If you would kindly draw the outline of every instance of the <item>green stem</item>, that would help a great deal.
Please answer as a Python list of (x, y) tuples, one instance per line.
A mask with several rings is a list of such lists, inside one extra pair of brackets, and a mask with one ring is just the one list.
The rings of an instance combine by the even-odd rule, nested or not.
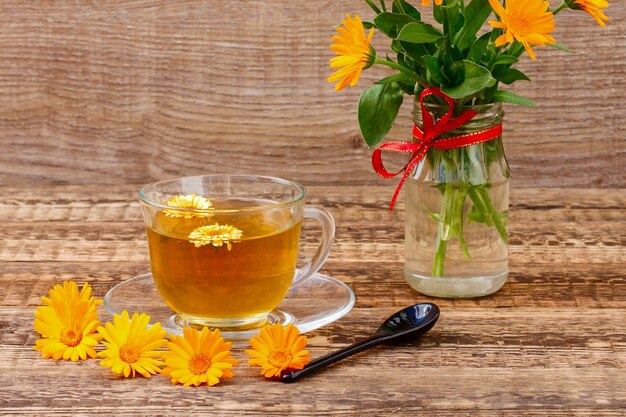
[(488, 191), (486, 187), (479, 187), (479, 192), (481, 195), (483, 200), (487, 206), (493, 222), (495, 227), (504, 243), (508, 245), (508, 236), (506, 228), (489, 195)]
[(436, 249), (433, 265), (433, 276), (438, 277), (443, 276), (444, 272), (447, 243), (454, 238), (458, 238), (461, 249), (467, 258), (470, 259), (470, 254), (463, 234), (464, 212), (464, 207), (467, 194), (467, 186), (462, 183), (447, 183), (442, 190), (443, 193), (440, 212), (438, 218), (438, 223)]
[(398, 10), (400, 12), (404, 14), (406, 14), (406, 13), (400, 1), (398, 0), (393, 0), (393, 2)]
[(471, 186), (468, 192), (472, 201), (472, 202), (478, 211), (485, 214), (490, 220), (493, 225), (504, 243), (508, 244), (508, 237), (506, 228), (489, 195), (487, 188), (484, 186)]
[[(449, 20), (448, 11), (447, 7), (441, 7), (442, 15), (442, 23), (443, 27), (444, 35), (448, 35), (449, 33)], [(435, 5), (433, 5), (434, 9)]]
[(562, 10), (569, 7), (566, 1), (563, 1), (553, 12), (552, 10), (552, 14), (555, 15), (557, 14)]
[(391, 68), (395, 69), (404, 74), (426, 87), (427, 85), (426, 81), (413, 72), (399, 64), (392, 61), (388, 61), (388, 60), (377, 57), (376, 56), (374, 64), (380, 64), (385, 65)]
[(492, 59), (488, 64), (487, 66), (490, 71), (493, 71), (495, 64), (497, 60), (502, 54), (502, 47), (500, 46), (501, 47), (496, 47), (496, 53), (492, 58)]
[(437, 226), (437, 234), (436, 249), (434, 257), (432, 273), (433, 277), (442, 277), (444, 273), (445, 260), (446, 256), (447, 242), (449, 235), (448, 219), (450, 210), (450, 201), (451, 199), (450, 184), (446, 184), (440, 191), (442, 192), (441, 206)]
[(383, 12), (387, 12), (387, 10), (386, 5), (384, 0), (380, 0), (379, 3), (380, 1), (381, 7)]
[(372, 0), (364, 0), (372, 9), (375, 13), (380, 14), (381, 12), (381, 10), (374, 4)]
[(437, 242), (437, 247), (435, 255), (432, 273), (433, 277), (442, 277), (444, 273), (445, 258), (446, 256), (447, 241), (443, 240), (438, 233)]
[(508, 54), (519, 58), (524, 51), (525, 50), (522, 44), (516, 41), (508, 48), (507, 52)]

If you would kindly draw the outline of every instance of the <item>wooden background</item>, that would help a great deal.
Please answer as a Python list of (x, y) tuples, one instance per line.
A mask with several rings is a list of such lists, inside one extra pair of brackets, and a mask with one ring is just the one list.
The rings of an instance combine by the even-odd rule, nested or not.
[[(147, 416), (200, 414), (225, 415), (312, 415), (623, 416), (626, 409), (626, 189), (624, 115), (626, 92), (626, 1), (611, 1), (609, 27), (602, 29), (585, 13), (563, 13), (555, 37), (579, 53), (572, 56), (553, 49), (539, 49), (537, 62), (524, 61), (521, 66), (535, 82), (516, 85), (515, 90), (542, 104), (540, 109), (507, 107), (505, 142), (512, 171), (509, 283), (494, 296), (469, 300), (432, 300), (411, 290), (403, 279), (403, 202), (390, 217), (386, 209), (396, 181), (380, 180), (373, 172), (356, 123), (356, 103), (361, 89), (385, 71), (367, 72), (359, 87), (336, 94), (327, 82), (330, 36), (345, 10), (370, 16), (360, 2), (327, 0), (173, 1), (162, 0), (104, 1), (4, 0), (0, 2), (0, 322), (0, 415), (84, 416), (101, 415)], [(337, 219), (337, 234), (332, 253), (322, 272), (344, 280), (356, 292), (356, 307), (340, 321), (308, 334), (314, 358), (368, 335), (382, 319), (403, 306), (428, 299), (442, 308), (441, 321), (423, 340), (361, 354), (291, 387), (265, 381), (246, 365), (242, 350), (234, 353), (241, 362), (234, 379), (212, 388), (187, 389), (169, 384), (166, 378), (119, 380), (94, 360), (79, 364), (40, 360), (32, 348), (37, 336), (32, 330), (33, 310), (50, 286), (68, 279), (90, 282), (100, 298), (115, 284), (149, 270), (148, 250), (136, 194), (140, 184), (167, 177), (216, 172), (260, 173), (296, 179), (308, 186), (308, 202), (328, 208)], [(407, 105), (392, 137), (406, 140), (411, 128)], [(310, 248), (314, 242), (310, 235), (303, 243)]]
[[(356, 105), (361, 89), (386, 70), (370, 70), (357, 88), (337, 94), (325, 79), (328, 75), (329, 41), (344, 12), (359, 12), (365, 18), (371, 17), (364, 2), (328, 0), (170, 1), (164, 0), (108, 1), (29, 1), (3, 0), (0, 6), (0, 181), (8, 185), (141, 183), (181, 175), (220, 172), (244, 172), (276, 175), (299, 180), (306, 184), (333, 184), (348, 176), (354, 184), (384, 184), (371, 170), (368, 150), (362, 142), (356, 121)], [(505, 142), (515, 186), (626, 187), (624, 109), (626, 101), (626, 4), (613, 0), (609, 9), (610, 25), (603, 30), (586, 13), (565, 11), (557, 17), (556, 40), (579, 52), (573, 56), (551, 48), (539, 50), (537, 63), (525, 58), (520, 68), (529, 74), (534, 83), (518, 83), (514, 89), (541, 104), (540, 110), (507, 106)], [(409, 106), (406, 106), (392, 137), (406, 140), (410, 132)], [(383, 51), (381, 34), (375, 43)]]

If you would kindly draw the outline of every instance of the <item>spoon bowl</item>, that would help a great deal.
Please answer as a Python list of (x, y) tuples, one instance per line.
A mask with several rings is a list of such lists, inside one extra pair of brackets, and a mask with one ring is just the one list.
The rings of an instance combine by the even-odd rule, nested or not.
[(405, 308), (397, 312), (385, 320), (373, 335), (361, 341), (313, 361), (300, 370), (281, 375), (281, 380), (287, 383), (294, 382), (299, 378), (354, 354), (381, 344), (391, 345), (409, 341), (429, 331), (436, 323), (441, 312), (435, 303), (419, 303)]
[(385, 342), (400, 343), (411, 339), (427, 332), (434, 326), (438, 319), (440, 312), (438, 306), (432, 303), (419, 303), (405, 308), (397, 312), (385, 320), (382, 325), (378, 328), (375, 334), (385, 337)]

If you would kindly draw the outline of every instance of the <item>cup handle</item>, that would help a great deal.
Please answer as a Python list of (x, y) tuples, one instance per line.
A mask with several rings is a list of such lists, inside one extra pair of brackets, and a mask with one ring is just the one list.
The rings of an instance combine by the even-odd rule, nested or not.
[(316, 220), (322, 225), (322, 232), (319, 246), (311, 261), (307, 262), (302, 268), (298, 268), (292, 283), (292, 288), (300, 284), (307, 278), (319, 271), (329, 256), (335, 233), (335, 223), (334, 219), (330, 213), (324, 209), (312, 207), (305, 207), (304, 210), (303, 218), (311, 218)]

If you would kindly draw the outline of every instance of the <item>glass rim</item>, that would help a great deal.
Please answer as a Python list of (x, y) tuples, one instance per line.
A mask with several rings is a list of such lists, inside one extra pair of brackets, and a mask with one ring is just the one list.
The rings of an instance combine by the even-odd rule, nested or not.
[[(489, 103), (485, 103), (473, 105), (454, 105), (454, 109), (470, 110), (483, 111), (488, 110), (494, 108), (501, 108), (503, 107), (501, 102), (493, 102)], [(422, 104), (427, 108), (438, 109), (449, 109), (450, 106), (446, 103), (434, 103), (426, 102)], [(414, 99), (414, 107), (418, 110), (421, 106), (419, 99), (419, 97), (415, 96)]]
[[(302, 200), (306, 195), (306, 190), (304, 186), (298, 182), (277, 177), (269, 176), (246, 174), (206, 174), (202, 175), (177, 177), (153, 182), (142, 186), (138, 194), (138, 198), (141, 203), (164, 210), (174, 210), (182, 212), (195, 213), (209, 213), (213, 214), (220, 213), (235, 213), (260, 211), (288, 206)], [(207, 209), (187, 208), (172, 206), (151, 199), (146, 196), (146, 192), (149, 188), (153, 188), (163, 184), (186, 179), (192, 179), (195, 178), (233, 178), (253, 180), (254, 181), (263, 180), (284, 185), (288, 185), (300, 191), (298, 194), (288, 200), (248, 208), (226, 209), (217, 209), (211, 208)]]

